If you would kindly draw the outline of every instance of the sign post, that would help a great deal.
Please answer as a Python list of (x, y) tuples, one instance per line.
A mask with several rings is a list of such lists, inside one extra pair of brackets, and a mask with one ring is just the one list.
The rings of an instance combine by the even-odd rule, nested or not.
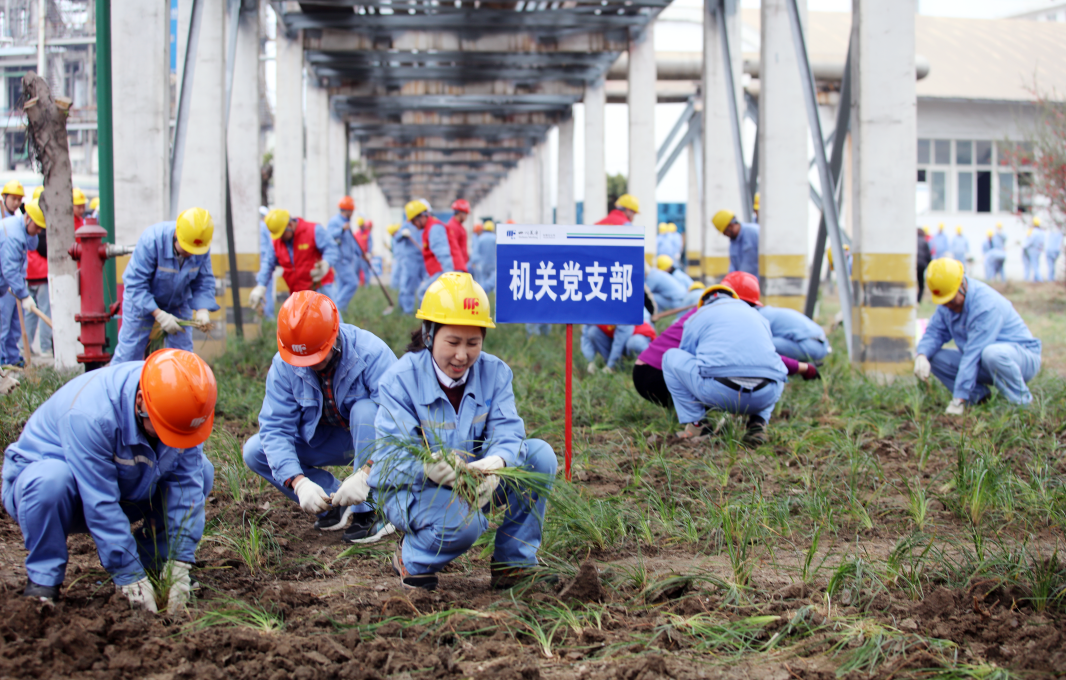
[(566, 324), (565, 455), (565, 477), (570, 481), (572, 454), (572, 392), (573, 324), (636, 325), (643, 323), (644, 257), (644, 233), (642, 227), (629, 225), (507, 225), (497, 236), (497, 321), (501, 323), (541, 323)]

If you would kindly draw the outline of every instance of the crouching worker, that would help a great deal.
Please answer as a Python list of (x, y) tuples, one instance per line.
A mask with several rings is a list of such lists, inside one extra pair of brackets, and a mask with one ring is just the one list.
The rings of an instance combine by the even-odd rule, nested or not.
[[(375, 508), (366, 502), (364, 466), (369, 463), (375, 437), (374, 428), (380, 378), (397, 360), (388, 345), (369, 332), (342, 322), (336, 306), (329, 297), (309, 290), (293, 293), (279, 309), (277, 324), (277, 351), (266, 379), (266, 393), (259, 417), (260, 431), (245, 443), (242, 455), (247, 466), (316, 518), (314, 528), (325, 531), (346, 530), (342, 537), (345, 542), (361, 542), (375, 535)], [(336, 496), (349, 502), (331, 506), (331, 499), (342, 484), (324, 466), (354, 465), (355, 472), (343, 494)]]
[[(466, 273), (444, 273), (429, 288), (415, 316), (423, 321), (406, 353), (382, 379), (376, 424), (379, 446), (368, 481), (382, 502), (388, 520), (405, 533), (393, 556), (393, 567), (406, 587), (433, 590), (444, 567), (467, 551), (489, 527), (485, 514), (492, 506), (505, 508), (496, 532), (490, 579), (493, 589), (507, 589), (535, 575), (547, 498), (532, 490), (502, 484), (493, 472), (505, 467), (520, 468), (540, 474), (548, 488), (558, 467), (554, 451), (545, 441), (525, 438), (524, 423), (517, 411), (512, 386), (513, 373), (501, 359), (482, 351), (486, 329), (494, 328), (487, 293)], [(476, 501), (472, 504), (456, 493), (457, 480), (473, 471), (481, 472)]]
[(685, 321), (680, 348), (666, 350), (662, 359), (663, 374), (680, 422), (687, 427), (678, 436), (685, 439), (711, 434), (714, 428), (703, 421), (707, 411), (721, 411), (749, 416), (744, 443), (755, 445), (764, 443), (766, 424), (783, 390), (786, 370), (773, 344), (768, 321), (747, 303), (740, 300), (731, 288), (719, 284), (708, 288), (702, 297), (698, 311)]
[[(156, 612), (159, 607), (147, 572), (161, 570), (170, 583), (168, 612), (184, 607), (192, 588), (190, 572), (205, 524), (204, 501), (213, 484), (213, 467), (202, 454), (202, 445), (212, 431), (217, 386), (211, 369), (198, 356), (182, 350), (166, 349), (153, 353), (146, 361), (130, 362), (86, 373), (68, 382), (32, 414), (18, 440), (7, 448), (3, 468), (2, 500), (5, 510), (18, 522), (28, 553), (25, 564), (29, 582), (23, 595), (51, 602), (57, 598), (68, 560), (67, 537), (74, 532), (91, 534), (102, 564), (133, 607)], [(133, 532), (130, 525), (143, 520), (143, 525)]]
[[(916, 350), (915, 375), (924, 382), (933, 373), (954, 395), (945, 413), (962, 416), (966, 404), (979, 404), (990, 396), (989, 386), (994, 384), (1011, 404), (1027, 405), (1033, 400), (1027, 384), (1040, 369), (1042, 342), (1035, 338), (1007, 299), (987, 285), (964, 275), (962, 262), (947, 258), (933, 260), (926, 271), (926, 281), (934, 303), (938, 305)], [(942, 349), (952, 339), (959, 349)]]

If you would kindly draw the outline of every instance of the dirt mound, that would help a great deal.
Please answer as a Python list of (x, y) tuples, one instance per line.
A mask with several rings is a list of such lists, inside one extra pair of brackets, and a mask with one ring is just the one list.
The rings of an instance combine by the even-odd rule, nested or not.
[(602, 602), (606, 600), (606, 591), (602, 584), (597, 567), (590, 561), (586, 561), (581, 564), (574, 580), (560, 592), (559, 597), (562, 601)]

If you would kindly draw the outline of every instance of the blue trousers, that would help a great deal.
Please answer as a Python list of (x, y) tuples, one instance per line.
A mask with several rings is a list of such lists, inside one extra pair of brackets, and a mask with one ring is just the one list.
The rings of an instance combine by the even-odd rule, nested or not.
[(339, 310), (343, 315), (359, 286), (358, 278), (356, 274), (353, 262), (339, 263), (334, 269), (335, 275), (336, 298), (334, 300)]
[[(989, 386), (994, 384), (1010, 403), (1018, 405), (1028, 404), (1033, 400), (1027, 384), (1040, 369), (1041, 355), (1012, 343), (993, 343), (984, 349), (980, 358), (977, 381), (967, 400), (971, 404), (982, 399), (990, 393)], [(929, 358), (933, 375), (944, 384), (948, 391), (954, 393), (955, 381), (962, 355), (957, 349), (941, 349)]]
[[(126, 362), (143, 360), (145, 351), (148, 344), (154, 319), (150, 314), (139, 319), (125, 316), (118, 337), (118, 345), (114, 353), (111, 363), (115, 365)], [(182, 331), (176, 334), (165, 334), (165, 347), (193, 351), (193, 328), (185, 327)], [(187, 309), (182, 313), (172, 310), (165, 310), (181, 318), (184, 314), (188, 314)]]
[[(25, 315), (26, 330), (28, 340), (32, 344), (35, 335), (40, 329), (40, 341), (39, 345), (42, 353), (52, 353), (52, 331), (36, 314), (30, 313)], [(47, 316), (51, 316), (49, 290), (47, 282), (35, 285), (29, 285), (28, 288), (32, 297), (34, 297), (38, 309)]]
[(439, 279), (443, 272), (438, 272), (438, 273), (423, 279), (418, 286), (416, 292), (416, 302), (420, 303), (429, 287), (433, 283), (438, 279)]
[[(608, 367), (614, 368), (617, 362), (611, 360), (611, 351), (614, 340), (595, 325), (585, 325), (582, 330), (581, 347), (582, 352), (588, 362), (592, 362), (598, 354), (603, 357)], [(623, 356), (630, 357), (636, 357), (647, 348), (651, 341), (645, 336), (633, 334), (632, 327), (617, 326), (615, 330), (615, 338), (620, 334), (629, 334), (625, 340)]]
[(806, 339), (800, 342), (796, 342), (782, 337), (773, 337), (772, 340), (778, 354), (788, 357), (797, 361), (810, 362), (821, 361), (828, 353), (828, 344), (813, 338)]
[(1023, 254), (1024, 276), (1026, 281), (1042, 282), (1043, 278), (1041, 274), (1040, 259), (1041, 251), (1035, 250), (1027, 251), (1023, 249)]
[[(76, 533), (89, 533), (84, 517), (81, 495), (74, 477), (66, 460), (46, 459), (29, 464), (6, 490), (3, 501), (5, 509), (19, 524), (28, 553), (25, 564), (28, 578), (39, 585), (58, 586), (64, 581), (68, 559), (67, 536)], [(170, 555), (164, 499), (160, 490), (151, 500), (140, 502), (121, 502), (120, 506), (132, 523), (144, 520), (145, 526), (154, 525), (156, 531), (147, 531), (143, 528), (134, 531), (141, 565), (148, 568), (159, 568)], [(214, 467), (205, 455), (203, 461), (204, 496), (209, 495), (213, 487)], [(98, 552), (108, 551), (108, 546), (97, 545)]]
[(404, 313), (413, 315), (421, 298), (415, 298), (425, 273), (424, 262), (420, 259), (419, 261), (404, 261), (400, 263), (399, 286), (399, 303)]
[[(330, 471), (321, 468), (327, 466), (363, 466), (371, 452), (377, 435), (373, 425), (378, 406), (369, 399), (363, 399), (356, 402), (354, 409), (356, 426), (354, 432), (320, 423), (310, 443), (298, 438), (295, 442), (296, 453), (302, 469), (302, 474), (320, 486), (328, 495), (336, 492), (341, 483)], [(270, 483), (292, 501), (298, 503), (298, 497), (292, 489), (284, 485), (285, 480), (275, 479), (257, 432), (243, 446), (243, 459), (247, 466)], [(352, 507), (354, 512), (365, 512), (373, 510), (373, 506), (365, 503)], [(356, 456), (357, 449), (361, 454)]]
[[(411, 574), (438, 573), (449, 563), (464, 554), (488, 528), (488, 521), (483, 511), (490, 507), (504, 507), (504, 517), (496, 531), (492, 562), (510, 566), (535, 566), (543, 529), (546, 499), (536, 494), (521, 494), (501, 483), (488, 506), (479, 510), (472, 509), (466, 502), (454, 497), (450, 488), (430, 484), (418, 490), (405, 490), (385, 494), (383, 504), (387, 519), (404, 533), (402, 557), (404, 565)], [(530, 439), (522, 443), (527, 449), (525, 469), (555, 477), (558, 461), (551, 446), (542, 440)]]
[(265, 317), (273, 317), (274, 313), (276, 298), (275, 278), (272, 274), (270, 281), (266, 286), (266, 293), (263, 302), (263, 313)]
[(17, 305), (21, 303), (8, 291), (0, 299), (0, 352), (3, 364), (16, 364), (20, 358), (19, 346), (21, 338), (21, 327), (19, 322)]
[(1048, 272), (1047, 281), (1055, 281), (1055, 269), (1057, 260), (1060, 255), (1060, 251), (1048, 251), (1045, 255), (1047, 263), (1047, 270)]
[(737, 391), (712, 378), (701, 376), (701, 365), (695, 356), (678, 348), (667, 350), (663, 357), (663, 369), (664, 379), (672, 397), (681, 424), (701, 422), (708, 410), (714, 410), (743, 415), (757, 415), (767, 422), (783, 391), (784, 383), (775, 381), (754, 392)]

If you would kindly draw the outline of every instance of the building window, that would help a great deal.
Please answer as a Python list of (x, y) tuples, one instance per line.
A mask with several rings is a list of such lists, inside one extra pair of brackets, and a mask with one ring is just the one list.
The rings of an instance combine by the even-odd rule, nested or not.
[(927, 182), (927, 170), (923, 169), (919, 169), (917, 172), (917, 180), (919, 183), (923, 183)]
[(938, 165), (950, 165), (951, 161), (951, 144), (950, 140), (934, 140), (934, 163)]
[(974, 173), (969, 171), (963, 171), (958, 173), (958, 211), (971, 211), (974, 209), (973, 202), (973, 195)]
[(1014, 212), (1014, 202), (1013, 198), (1014, 190), (1014, 177), (1013, 173), (1007, 172), (1000, 172), (998, 177), (999, 183), (999, 205), (998, 207), (1000, 212)]
[(975, 141), (975, 161), (978, 166), (990, 166), (992, 163), (992, 143), (989, 141)]
[(918, 144), (917, 163), (921, 165), (929, 164), (930, 160), (930, 140), (926, 139), (919, 139)]
[(1022, 213), (1032, 213), (1033, 199), (1032, 174), (1027, 172), (1017, 173), (1018, 189), (1018, 211)]
[(942, 171), (932, 171), (929, 173), (930, 179), (930, 209), (934, 211), (945, 211), (947, 202), (946, 187), (946, 173)]
[(965, 140), (958, 140), (955, 142), (956, 146), (956, 165), (973, 165), (973, 145), (971, 141)]
[(991, 171), (978, 171), (976, 174), (977, 179), (976, 190), (976, 210), (980, 213), (988, 213), (992, 211), (992, 175)]

